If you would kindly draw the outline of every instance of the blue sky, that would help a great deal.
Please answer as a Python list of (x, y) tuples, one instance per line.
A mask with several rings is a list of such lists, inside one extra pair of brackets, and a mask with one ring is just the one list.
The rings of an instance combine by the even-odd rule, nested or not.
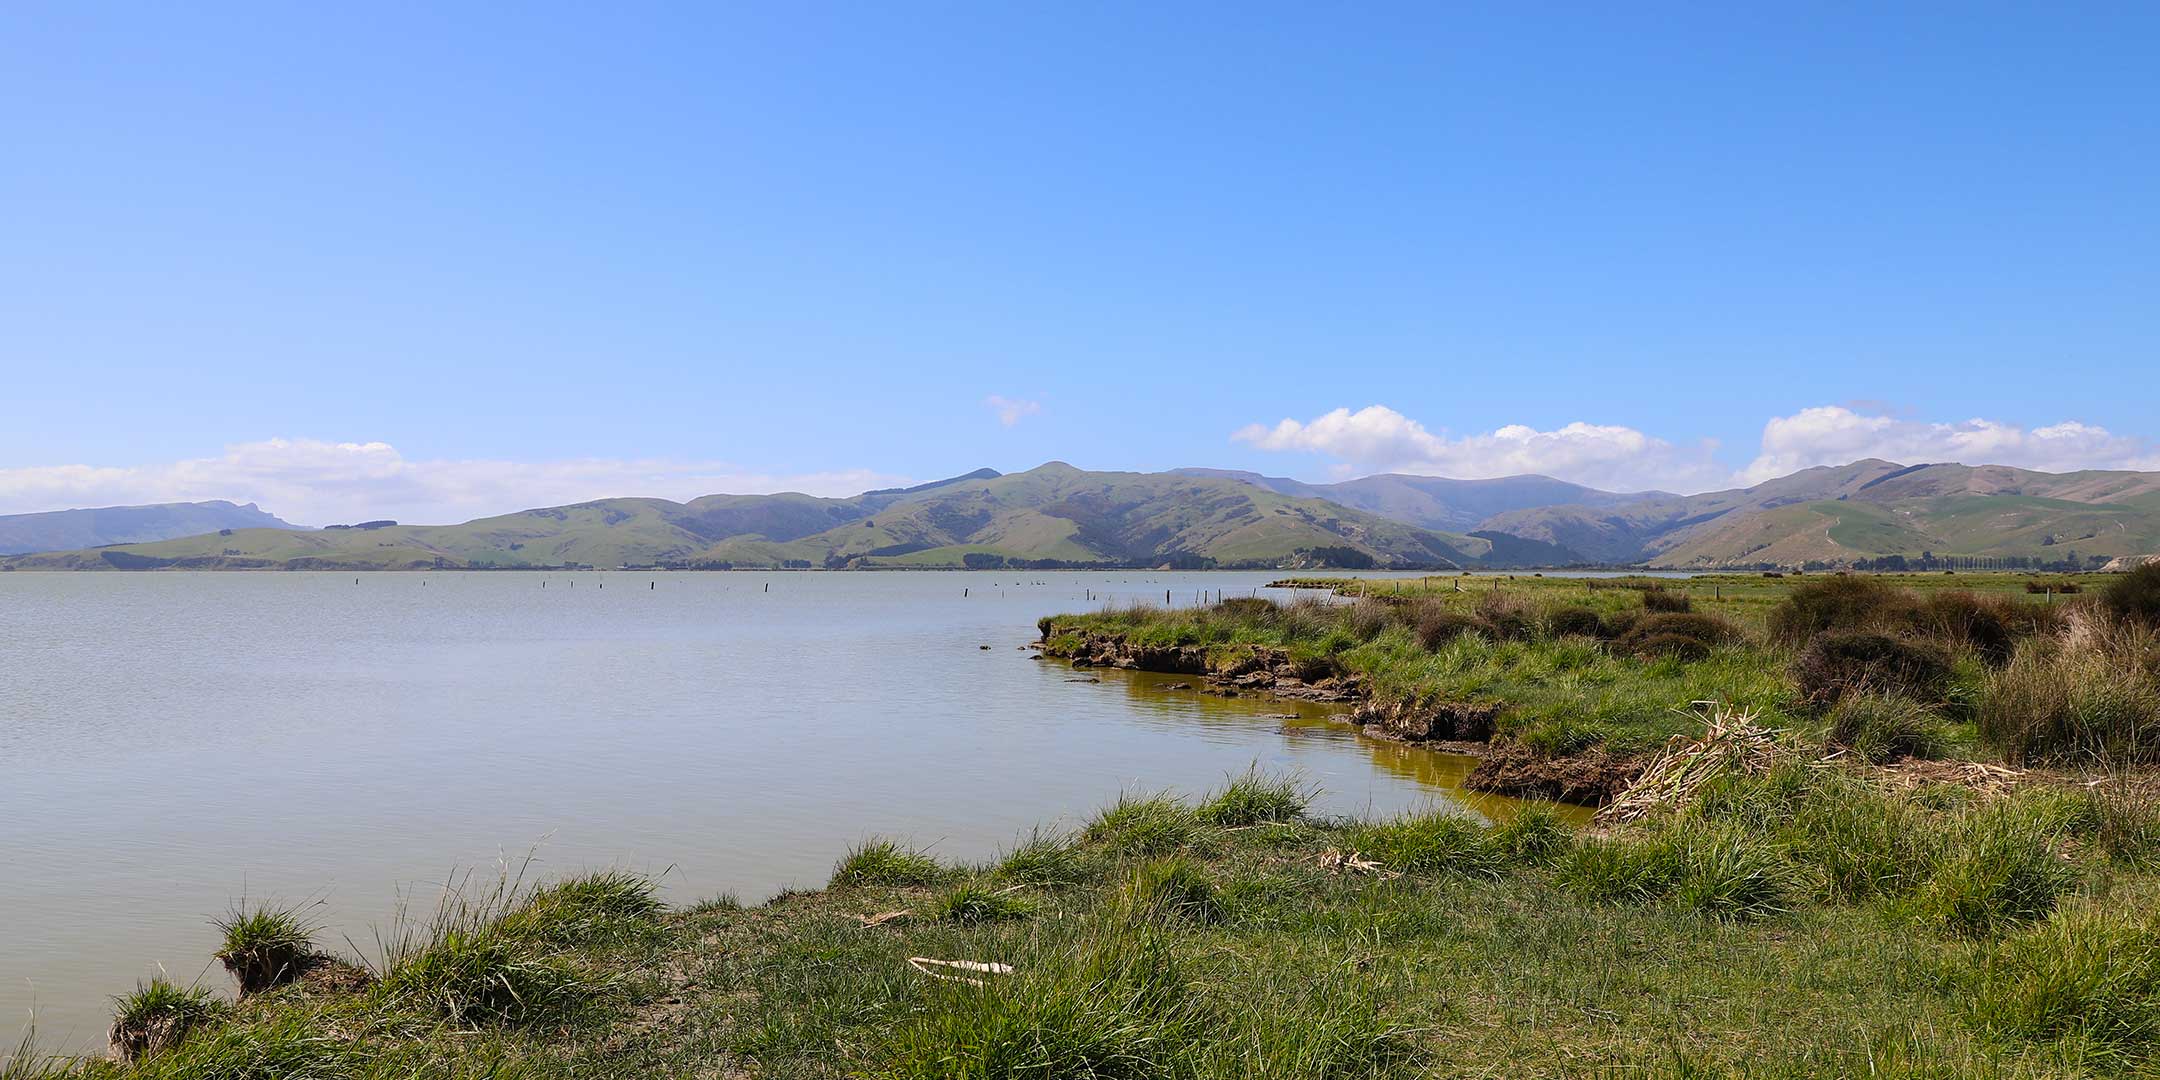
[(0, 512), (170, 497), (252, 498), (301, 520), (393, 513), (443, 519), (593, 495), (851, 486), (1063, 459), (1092, 468), (1242, 467), (1319, 479), (1391, 468), (1468, 475), (1541, 470), (1607, 486), (1701, 489), (1866, 453), (2034, 465), (2160, 468), (2154, 373), (2160, 309), (2160, 9), (2150, 5), (1679, 6), (957, 5), (90, 5), (30, 2), (0, 10)]

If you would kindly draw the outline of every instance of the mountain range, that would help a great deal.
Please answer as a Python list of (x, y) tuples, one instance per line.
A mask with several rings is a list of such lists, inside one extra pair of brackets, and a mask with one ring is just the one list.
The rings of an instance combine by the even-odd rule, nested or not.
[[(300, 531), (248, 505), (180, 504), (0, 518), (0, 538), (46, 550), (0, 559), (0, 569), (184, 568), (392, 569), (592, 566), (863, 568), (1046, 567), (1477, 568), (1596, 565), (1691, 569), (1818, 566), (2079, 568), (2160, 551), (2160, 473), (2086, 471), (2058, 475), (1998, 466), (1907, 465), (1871, 460), (1809, 469), (1753, 486), (1694, 495), (1608, 492), (1537, 475), (1471, 481), (1390, 473), (1324, 485), (1227, 470), (1183, 469), (1160, 473), (1089, 472), (1056, 461), (1015, 475), (984, 469), (929, 484), (831, 499), (800, 494), (707, 496), (684, 503), (648, 498), (605, 499), (432, 527), (378, 522)], [(70, 516), (76, 532), (14, 523)], [(151, 535), (142, 511), (163, 511), (164, 535)], [(65, 536), (73, 549), (28, 539)], [(212, 509), (253, 519), (201, 517)]]

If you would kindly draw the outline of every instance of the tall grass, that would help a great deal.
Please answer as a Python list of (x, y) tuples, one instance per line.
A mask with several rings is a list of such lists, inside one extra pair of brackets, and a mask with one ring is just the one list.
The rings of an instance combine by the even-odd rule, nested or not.
[(228, 914), (213, 921), (223, 941), (214, 956), (235, 979), (243, 996), (264, 991), (291, 981), (325, 960), (315, 947), (314, 936), (318, 928), (299, 906), (248, 906), (243, 902)]
[(1195, 814), (1202, 823), (1219, 827), (1246, 827), (1261, 824), (1291, 821), (1303, 814), (1314, 798), (1315, 792), (1309, 784), (1294, 776), (1273, 776), (1261, 773), (1256, 766), (1228, 781), (1197, 808)]
[(872, 838), (854, 845), (837, 861), (829, 880), (829, 887), (870, 886), (921, 886), (935, 883), (945, 875), (944, 868), (927, 855), (887, 838)]
[(2013, 764), (2053, 761), (2092, 764), (2160, 761), (2160, 631), (2137, 625), (2090, 618), (2079, 621), (2061, 638), (2029, 640), (2020, 645), (2007, 665), (1989, 678), (1977, 719), (1981, 736)]

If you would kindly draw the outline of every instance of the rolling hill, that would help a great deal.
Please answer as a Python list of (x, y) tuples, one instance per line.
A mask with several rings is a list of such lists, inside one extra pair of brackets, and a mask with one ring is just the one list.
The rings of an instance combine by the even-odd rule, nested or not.
[(1606, 506), (1564, 505), (1506, 512), (1483, 523), (1480, 531), (1494, 531), (1570, 549), (1593, 561), (1681, 569), (1808, 565), (1837, 566), (1891, 558), (1948, 566), (1976, 560), (2002, 565), (2098, 565), (2114, 557), (2160, 552), (2160, 474), (2108, 470), (2055, 474), (1997, 466), (1934, 464), (1908, 466), (1872, 459), (1841, 466), (1812, 468), (1752, 487), (1683, 497), (1658, 497)]
[(297, 529), (252, 504), (238, 505), (224, 500), (78, 509), (0, 516), (0, 555), (156, 541), (215, 532), (221, 529)]
[(1548, 554), (1542, 545), (1440, 533), (1314, 499), (1282, 495), (1237, 480), (1188, 475), (1090, 472), (1054, 463), (1011, 476), (983, 470), (916, 488), (869, 492), (844, 500), (793, 494), (754, 496), (714, 495), (684, 503), (655, 499), (616, 499), (530, 510), (448, 526), (381, 525), (303, 532), (263, 529), (23, 556), (0, 563), (14, 569), (362, 569), (566, 566), (801, 567), (941, 567), (1027, 565), (1129, 566), (1402, 567), (1451, 568)]
[(1191, 468), (1174, 470), (1177, 474), (1237, 479), (1286, 495), (1319, 499), (1429, 529), (1448, 531), (1478, 530), (1493, 516), (1511, 511), (1561, 505), (1592, 507), (1608, 507), (1650, 499), (1675, 497), (1659, 492), (1624, 494), (1608, 492), (1536, 474), (1473, 480), (1401, 474), (1379, 474), (1332, 484), (1315, 484), (1243, 471)]
[(829, 499), (800, 494), (706, 496), (687, 503), (626, 497), (524, 511), (447, 526), (368, 525), (299, 531), (251, 507), (192, 503), (194, 518), (173, 507), (78, 511), (0, 520), (63, 519), (74, 529), (120, 529), (133, 511), (169, 511), (160, 522), (201, 522), (196, 535), (87, 543), (113, 532), (66, 532), (74, 548), (0, 558), (0, 569), (341, 569), (667, 566), (693, 568), (910, 568), (1096, 566), (1433, 568), (1598, 565), (1688, 569), (1870, 566), (2083, 568), (2160, 552), (2160, 473), (2094, 471), (2053, 474), (1995, 466), (1902, 465), (1874, 459), (1811, 469), (1753, 486), (1688, 496), (1604, 492), (1539, 476), (1475, 482), (1390, 474), (1324, 486), (1248, 473), (1195, 469), (1161, 473), (1089, 472), (1056, 462), (1009, 476), (986, 469), (915, 487)]

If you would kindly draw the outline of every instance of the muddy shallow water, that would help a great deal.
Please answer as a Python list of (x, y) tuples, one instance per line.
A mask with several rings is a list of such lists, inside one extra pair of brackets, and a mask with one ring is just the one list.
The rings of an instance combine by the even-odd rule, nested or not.
[(544, 873), (616, 865), (663, 874), (669, 899), (681, 903), (731, 890), (752, 901), (788, 885), (821, 885), (835, 855), (867, 832), (903, 836), (949, 859), (987, 858), (1035, 823), (1077, 821), (1125, 787), (1201, 792), (1246, 765), (1300, 770), (1323, 789), (1322, 811), (1389, 812), (1436, 802), (1503, 816), (1513, 803), (1456, 790), (1471, 760), (1370, 739), (1326, 718), (1344, 707), (1164, 689), (1180, 677), (1070, 668), (1027, 653), (1037, 616), (1130, 598), (1189, 603), (1201, 589), (1261, 593), (1272, 574), (1027, 573), (976, 573), (0, 574), (0, 912), (0, 1042), (35, 1012), (42, 1042), (80, 1049), (100, 1044), (110, 996), (157, 972), (224, 988), (206, 919), (242, 896), (320, 902), (329, 943), (370, 942), (404, 888), (422, 895), (453, 870), (537, 851)]

